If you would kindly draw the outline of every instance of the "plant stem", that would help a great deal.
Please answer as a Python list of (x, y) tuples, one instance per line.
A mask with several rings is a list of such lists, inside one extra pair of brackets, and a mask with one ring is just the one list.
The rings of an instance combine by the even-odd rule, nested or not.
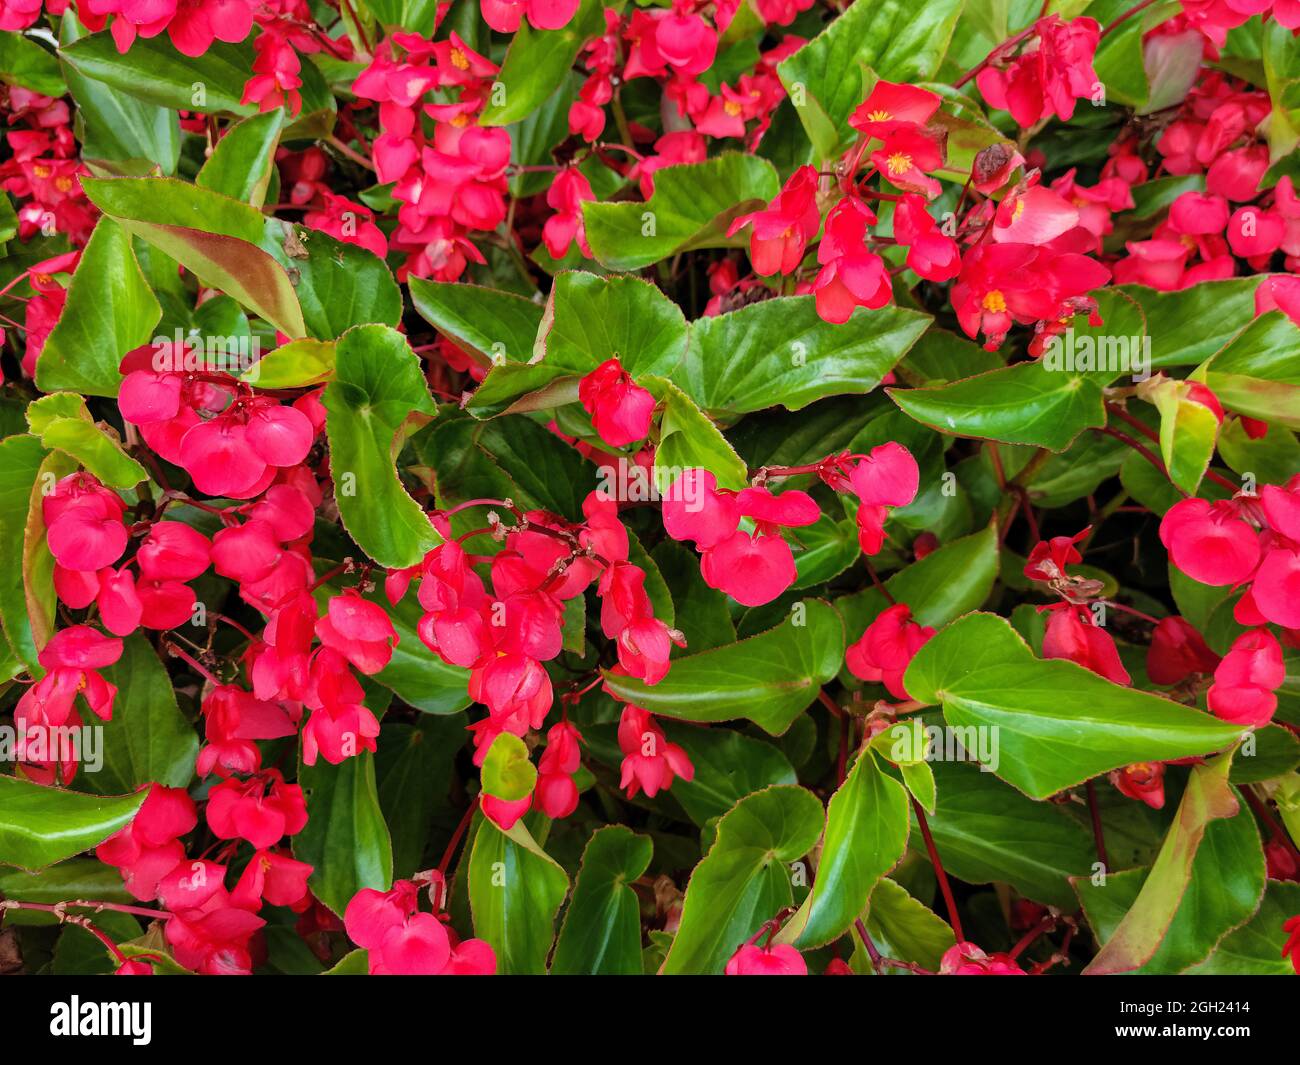
[(1095, 783), (1092, 779), (1086, 782), (1086, 791), (1096, 849), (1099, 860), (1105, 869), (1110, 869), (1105, 844), (1103, 827), (1096, 795)]
[(916, 799), (912, 797), (912, 804), (933, 867), (948, 911), (949, 920), (958, 941), (961, 942), (965, 940), (960, 919), (952, 889), (936, 848), (923, 808)]

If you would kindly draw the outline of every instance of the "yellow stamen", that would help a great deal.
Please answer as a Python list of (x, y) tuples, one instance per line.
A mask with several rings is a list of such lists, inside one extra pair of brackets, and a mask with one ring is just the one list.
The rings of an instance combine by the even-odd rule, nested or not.
[(990, 290), (983, 298), (982, 305), (984, 309), (993, 313), (1002, 313), (1006, 311), (1007, 307), (1005, 298), (1001, 290)]
[(469, 69), (469, 61), (463, 51), (457, 48), (451, 48), (449, 55), (450, 61), (454, 67), (461, 70), (465, 70)]
[(913, 168), (913, 162), (912, 158), (909, 154), (901, 153), (894, 153), (889, 156), (887, 160), (887, 170), (892, 175), (899, 175), (905, 173)]
[(729, 100), (724, 103), (724, 112), (729, 115), (734, 117), (741, 113), (741, 108), (739, 104)]
[(869, 113), (867, 117), (868, 121), (875, 122), (891, 121), (892, 117), (890, 112), (883, 110), (877, 110)]

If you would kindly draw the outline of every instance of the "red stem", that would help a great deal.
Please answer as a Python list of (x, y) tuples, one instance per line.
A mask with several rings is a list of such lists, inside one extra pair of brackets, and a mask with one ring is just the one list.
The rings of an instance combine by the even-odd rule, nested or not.
[(948, 911), (949, 920), (958, 941), (961, 942), (965, 940), (958, 911), (948, 878), (939, 856), (923, 809), (918, 801), (913, 797), (912, 804), (933, 867)]

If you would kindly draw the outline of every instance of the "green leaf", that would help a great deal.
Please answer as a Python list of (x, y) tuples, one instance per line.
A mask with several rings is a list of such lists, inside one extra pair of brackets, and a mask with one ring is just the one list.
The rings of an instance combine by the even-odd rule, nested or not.
[(1214, 411), (1188, 398), (1189, 386), (1184, 382), (1167, 379), (1157, 379), (1138, 393), (1155, 404), (1160, 414), (1160, 448), (1171, 482), (1189, 494), (1195, 494), (1214, 454), (1220, 423)]
[[(114, 163), (141, 161), (150, 167), (157, 165), (168, 176), (176, 171), (182, 143), (179, 117), (174, 110), (143, 101), (115, 90), (93, 75), (88, 76), (68, 62), (68, 46), (86, 35), (73, 10), (66, 10), (61, 24), (60, 37), (62, 45), (59, 55), (62, 77), (77, 107), (82, 149), (88, 161), (106, 161)], [(109, 34), (104, 34), (115, 53)], [(48, 95), (62, 96), (61, 90)], [(0, 69), (11, 69), (5, 64), (0, 64)]]
[(119, 362), (130, 351), (147, 343), (161, 316), (161, 308), (138, 265), (127, 232), (110, 217), (100, 218), (68, 287), (67, 303), (38, 358), (36, 374), (38, 387), (47, 392), (63, 389), (102, 396), (116, 396), (120, 385)]
[(424, 512), (401, 484), (393, 463), (410, 419), (436, 412), (418, 360), (402, 335), (384, 325), (365, 325), (352, 328), (337, 341), (335, 375), (321, 398), (326, 409), (331, 471), (342, 523), (359, 546), (375, 561), (391, 569), (415, 564), (440, 541)]
[[(636, 277), (600, 277), (586, 272), (564, 271), (555, 277), (529, 362), (495, 365), (473, 395), (467, 408), (478, 417), (489, 417), (510, 410), (537, 409), (577, 400), (577, 379), (609, 359), (618, 358), (623, 368), (633, 375), (669, 375), (686, 350), (688, 328), (681, 309), (652, 284)], [(546, 392), (529, 403), (517, 402), (545, 388)]]
[[(0, 866), (0, 897), (14, 900), (51, 904), (63, 901), (92, 900), (119, 903), (130, 903), (133, 899), (126, 890), (118, 870), (91, 857), (67, 859), (36, 873)], [(6, 913), (5, 924), (44, 925), (58, 923), (54, 915), (37, 911), (12, 910)]]
[(524, 798), (531, 794), (537, 779), (537, 769), (530, 760), (527, 745), (518, 737), (506, 731), (498, 735), (489, 748), (482, 766), (482, 786), (486, 794), (504, 801), (513, 802)]
[(952, 927), (926, 906), (910, 895), (905, 888), (888, 878), (881, 878), (872, 892), (866, 924), (877, 948), (886, 956), (915, 962), (932, 971), (937, 971), (943, 954), (956, 943)]
[(719, 487), (737, 490), (744, 488), (748, 482), (747, 468), (720, 430), (696, 405), (690, 397), (670, 381), (662, 377), (646, 376), (639, 381), (658, 399), (661, 413), (659, 424), (659, 443), (655, 453), (655, 469), (660, 481), (658, 489), (664, 492), (684, 469), (696, 467), (706, 469), (715, 475)]
[(791, 616), (772, 630), (732, 644), (676, 659), (668, 675), (655, 686), (605, 671), (605, 683), (616, 696), (659, 715), (699, 722), (714, 722), (743, 718), (753, 721), (771, 735), (784, 734), (797, 716), (818, 697), (819, 688), (837, 674), (844, 657), (844, 631), (839, 615), (826, 602), (811, 600), (795, 604)]
[(97, 796), (39, 785), (12, 777), (0, 776), (0, 863), (31, 871), (38, 870), (96, 846), (129, 822), (144, 801), (145, 792), (115, 796)]
[(847, 119), (866, 96), (865, 68), (871, 68), (879, 78), (895, 82), (911, 83), (928, 79), (936, 71), (946, 51), (962, 6), (962, 0), (941, 0), (919, 5), (897, 0), (886, 0), (868, 5), (855, 5), (833, 20), (821, 34), (778, 65), (778, 73), (821, 160), (831, 160), (854, 136)]
[(543, 315), (542, 305), (510, 292), (464, 283), (440, 283), (412, 276), (408, 282), (415, 309), (441, 333), (472, 355), (477, 354), (483, 365), (529, 361)]
[(61, 75), (57, 58), (32, 39), (20, 33), (4, 32), (0, 34), (0, 82), (9, 85), (18, 85), (40, 94), (56, 98), (61, 97), (68, 91)]
[(1102, 391), (1105, 379), (1094, 374), (1050, 369), (1043, 358), (989, 371), (963, 380), (932, 388), (886, 388), (887, 395), (906, 413), (921, 423), (947, 434), (1038, 446), (1058, 452), (1065, 450), (1084, 429), (1106, 425), (1106, 419)]
[[(939, 628), (984, 604), (998, 575), (997, 531), (990, 527), (947, 544), (891, 576), (884, 584), (895, 601), (909, 605), (914, 620), (920, 624)], [(857, 593), (835, 599), (833, 604), (843, 617), (850, 642), (857, 640), (865, 629), (889, 604), (878, 589), (872, 587)]]
[(571, 901), (557, 941), (551, 974), (568, 975), (639, 975), (642, 971), (640, 905), (636, 893), (628, 885), (644, 874), (654, 853), (652, 840), (621, 825), (607, 825), (594, 832), (584, 850)]
[(1193, 373), (1192, 378), (1203, 382), (1214, 392), (1225, 408), (1255, 418), (1276, 423), (1294, 429), (1300, 429), (1300, 366), (1295, 358), (1296, 347), (1300, 340), (1300, 329), (1280, 311), (1271, 311), (1254, 320)]
[(283, 111), (278, 109), (251, 116), (235, 124), (221, 137), (211, 155), (200, 169), (195, 179), (196, 184), (259, 208), (263, 206), (274, 167), (274, 159), (283, 120)]
[(483, 126), (507, 125), (524, 118), (541, 105), (565, 79), (582, 45), (588, 40), (604, 32), (604, 8), (598, 0), (583, 0), (566, 26), (556, 30), (536, 30), (526, 20), (522, 20), (512, 39), (498, 75), (489, 104), (478, 119)]
[(832, 325), (819, 319), (811, 295), (766, 300), (730, 313), (700, 319), (692, 324), (687, 357), (672, 379), (712, 416), (724, 419), (778, 405), (796, 411), (818, 399), (837, 394), (863, 394), (872, 391), (925, 331), (931, 318), (915, 310), (892, 306), (876, 311), (858, 310), (846, 324)]
[(646, 202), (585, 202), (583, 208), (585, 231), (594, 256), (605, 268), (622, 271), (636, 271), (682, 251), (718, 247), (744, 247), (748, 242), (748, 232), (729, 237), (725, 234), (734, 219), (764, 205), (780, 191), (780, 180), (772, 164), (759, 156), (727, 152), (703, 162), (671, 166), (654, 172), (654, 194)]
[(1053, 804), (1032, 801), (972, 764), (937, 761), (929, 763), (936, 779), (936, 809), (928, 819), (937, 849), (949, 874), (969, 883), (1007, 883), (1031, 899), (1072, 911), (1077, 903), (1067, 878), (1088, 873), (1095, 858), (1091, 836)]
[(126, 638), (120, 661), (102, 671), (105, 679), (118, 687), (112, 720), (103, 725), (99, 735), (104, 764), (98, 772), (87, 775), (87, 786), (100, 793), (125, 792), (152, 782), (168, 787), (187, 787), (194, 774), (199, 742), (195, 732), (178, 707), (172, 682), (149, 641), (139, 633)]
[(521, 819), (507, 833), (485, 818), (479, 817), (468, 866), (469, 897), (475, 935), (488, 943), (496, 953), (498, 972), (505, 975), (540, 974), (546, 972), (546, 960), (555, 936), (554, 921), (570, 885), (563, 869), (541, 849)]
[(723, 815), (744, 797), (771, 785), (797, 783), (795, 771), (786, 755), (770, 743), (744, 735), (732, 729), (702, 728), (666, 721), (664, 725), (667, 739), (685, 749), (695, 770), (693, 780), (674, 779), (671, 793), (694, 823), (703, 826), (711, 819)]
[(308, 820), (303, 830), (291, 839), (294, 857), (314, 867), (308, 883), (314, 896), (340, 917), (353, 896), (364, 887), (387, 891), (393, 878), (392, 851), (388, 829), (379, 803), (373, 757), (369, 751), (362, 751), (334, 766), (320, 759), (315, 766), (300, 765), (298, 778), (306, 797)]
[(328, 234), (276, 219), (266, 219), (262, 248), (281, 266), (292, 283), (308, 334), (320, 340), (332, 340), (354, 326), (369, 324), (398, 325), (402, 314), (402, 299), (399, 287), (385, 263), (367, 249), (338, 240)]
[(381, 25), (387, 29), (400, 28), (417, 34), (423, 37), (431, 37), (436, 25), (438, 4), (437, 0), (365, 0), (365, 7), (369, 8)]
[[(54, 560), (48, 546), (41, 499), (44, 492), (64, 477), (76, 471), (76, 463), (61, 452), (55, 451), (46, 455), (37, 474), (31, 497), (23, 538), (21, 565), (27, 619), (34, 646), (38, 650), (44, 647), (55, 631), (57, 601), (53, 582)], [(33, 669), (34, 676), (44, 676), (45, 669), (37, 664)]]
[[(1175, 912), (1153, 955), (1134, 972), (1153, 974), (1176, 974), (1207, 959), (1222, 939), (1252, 918), (1265, 890), (1265, 861), (1252, 813), (1243, 805), (1234, 816), (1209, 822), (1192, 862), (1190, 874)], [(1074, 883), (1089, 923), (1103, 945), (1111, 937), (1129, 908), (1133, 907), (1149, 874), (1147, 869), (1137, 869), (1108, 875), (1103, 887), (1086, 878)]]
[(1235, 816), (1240, 806), (1227, 780), (1231, 759), (1225, 757), (1193, 767), (1178, 812), (1153, 866), (1135, 901), (1084, 971), (1090, 974), (1114, 974), (1137, 969), (1153, 957), (1177, 913), (1191, 878), (1194, 861), (1210, 821)]
[[(1093, 66), (1098, 78), (1106, 89), (1106, 99), (1130, 107), (1140, 107), (1146, 103), (1150, 92), (1143, 60), (1143, 35), (1146, 21), (1143, 17), (1134, 17), (1123, 22), (1098, 43)], [(1108, 26), (1132, 6), (1127, 0), (1093, 0), (1083, 12), (1103, 26)]]
[(83, 179), (82, 186), (91, 201), (130, 232), (164, 252), (195, 274), (202, 283), (227, 293), (291, 338), (304, 336), (303, 313), (288, 274), (273, 257), (257, 246), (262, 240), (265, 228), (263, 215), (251, 206), (215, 192), (166, 178), (122, 178), (114, 179)]
[[(188, 57), (177, 50), (166, 35), (137, 39), (126, 54), (119, 54), (110, 33), (105, 31), (65, 44), (60, 53), (64, 62), (78, 72), (119, 92), (173, 112), (228, 113), (243, 116), (255, 115), (260, 110), (257, 105), (240, 102), (255, 54), (251, 39), (235, 45), (215, 40), (200, 57)], [(289, 136), (322, 136), (332, 130), (336, 105), (330, 89), (310, 59), (300, 65), (302, 109), (299, 117), (285, 133)]]
[(846, 932), (866, 907), (876, 883), (895, 866), (906, 850), (910, 819), (907, 792), (900, 783), (882, 771), (870, 749), (859, 754), (850, 773), (831, 799), (827, 811), (826, 826), (813, 889), (795, 917), (782, 929), (781, 938), (805, 949), (831, 942)]
[(773, 786), (744, 798), (718, 822), (714, 844), (691, 874), (684, 900), (680, 926), (660, 972), (664, 974), (718, 974), (738, 948), (764, 923), (794, 900), (789, 865), (805, 856), (816, 844), (824, 823), (821, 803), (809, 792), (796, 786)]
[(267, 389), (293, 388), (318, 385), (327, 381), (332, 377), (335, 365), (335, 342), (304, 338), (289, 342), (267, 353), (242, 375), (242, 379), (256, 387)]
[(1295, 969), (1282, 951), (1288, 937), (1282, 926), (1286, 920), (1300, 911), (1300, 884), (1270, 880), (1258, 911), (1247, 924), (1228, 935), (1206, 961), (1186, 971), (1191, 975), (1295, 975)]
[(29, 435), (9, 437), (0, 443), (0, 556), (10, 560), (0, 577), (0, 619), (8, 645), (19, 660), (38, 676), (44, 672), (37, 662), (37, 654), (44, 641), (36, 642), (29, 616), (23, 566), (13, 564), (14, 560), (22, 560), (28, 520), (34, 497), (39, 511), (38, 477), (47, 454), (39, 441)]
[(82, 397), (78, 393), (58, 392), (43, 397), (28, 405), (27, 416), (32, 433), (40, 438), (45, 447), (63, 451), (105, 483), (118, 488), (131, 488), (148, 476), (143, 467), (123, 451), (119, 443), (109, 435), (105, 428), (94, 423)]
[[(1242, 729), (1158, 696), (1116, 685), (1070, 661), (1037, 659), (1007, 620), (988, 614), (971, 614), (949, 625), (919, 650), (903, 678), (908, 692), (923, 703), (941, 703), (947, 723), (953, 728), (986, 730), (998, 740), (997, 752), (986, 762), (997, 775), (1032, 798), (1042, 799), (1108, 771), (1128, 764), (1208, 754), (1226, 747), (1239, 737)], [(963, 743), (969, 752), (976, 746)]]
[(395, 877), (407, 878), (427, 867), (422, 863), (435, 817), (450, 810), (449, 793), (456, 757), (465, 740), (466, 715), (457, 713), (440, 717), (423, 715), (412, 725), (390, 723), (383, 727), (379, 740), (376, 765), (381, 808), (390, 833)]

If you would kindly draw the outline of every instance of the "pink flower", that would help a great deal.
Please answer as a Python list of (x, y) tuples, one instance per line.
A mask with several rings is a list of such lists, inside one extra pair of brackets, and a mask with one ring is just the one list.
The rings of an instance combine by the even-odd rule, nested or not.
[(939, 975), (981, 975), (1008, 976), (1027, 975), (1009, 955), (1001, 953), (990, 955), (971, 942), (960, 942), (947, 950), (941, 959)]
[(628, 704), (623, 710), (618, 730), (618, 743), (624, 755), (619, 786), (626, 789), (629, 798), (633, 798), (642, 790), (649, 797), (653, 797), (661, 790), (667, 790), (676, 776), (688, 781), (694, 778), (694, 768), (685, 751), (679, 746), (667, 741), (662, 729), (647, 710)]
[(1066, 659), (1094, 672), (1115, 684), (1126, 685), (1131, 684), (1131, 678), (1121, 661), (1113, 639), (1104, 629), (1093, 623), (1091, 613), (1086, 607), (1069, 603), (1060, 603), (1050, 607), (1043, 644), (1043, 657), (1049, 659)]
[(567, 25), (578, 8), (580, 0), (480, 0), (482, 17), (492, 29), (502, 33), (514, 33), (519, 27), (522, 17), (526, 16), (529, 23), (536, 30), (558, 30)]
[(1002, 67), (1001, 59), (980, 71), (975, 81), (991, 107), (1009, 111), (1020, 126), (1026, 129), (1052, 114), (1067, 122), (1073, 115), (1077, 99), (1091, 97), (1099, 80), (1091, 64), (1100, 38), (1100, 26), (1093, 18), (1083, 17), (1066, 22), (1052, 14), (1035, 23), (1032, 43), (1018, 56)]
[(877, 81), (867, 99), (857, 107), (850, 117), (849, 124), (868, 136), (881, 138), (900, 129), (924, 126), (939, 109), (942, 98), (936, 93), (911, 85), (893, 83), (882, 79)]
[(866, 555), (873, 556), (879, 552), (885, 539), (884, 526), (891, 508), (910, 504), (915, 498), (919, 485), (919, 469), (914, 458), (906, 448), (894, 441), (876, 447), (850, 471), (849, 481), (860, 502), (857, 514), (859, 543)]
[(752, 226), (750, 256), (755, 271), (762, 275), (793, 273), (802, 260), (807, 243), (815, 237), (820, 226), (821, 216), (816, 201), (816, 192), (819, 179), (814, 167), (805, 165), (796, 170), (787, 181), (781, 193), (763, 210), (740, 216), (730, 225), (727, 236), (731, 236), (748, 225)]
[(874, 310), (884, 306), (893, 299), (892, 283), (884, 263), (880, 256), (868, 250), (865, 244), (867, 226), (877, 222), (874, 213), (856, 197), (846, 197), (828, 214), (824, 236), (818, 247), (817, 258), (822, 267), (812, 285), (818, 314), (823, 320), (836, 324), (847, 322), (858, 305)]
[(1285, 682), (1286, 670), (1279, 641), (1265, 628), (1256, 628), (1248, 631), (1237, 638), (1214, 672), (1214, 681), (1207, 694), (1208, 708), (1218, 717), (1228, 722), (1248, 727), (1258, 727), (1270, 722), (1277, 706), (1276, 690)]
[(1221, 659), (1208, 646), (1198, 631), (1182, 617), (1174, 616), (1160, 619), (1155, 628), (1147, 655), (1147, 673), (1152, 682), (1159, 685), (1176, 685), (1194, 673), (1212, 673)]
[(635, 384), (630, 374), (623, 370), (617, 358), (611, 358), (583, 377), (579, 385), (579, 400), (592, 419), (594, 428), (603, 441), (613, 447), (621, 447), (643, 439), (649, 431), (656, 403), (653, 395), (647, 390)]
[(850, 672), (861, 680), (884, 684), (892, 696), (903, 701), (910, 698), (903, 684), (903, 675), (917, 651), (935, 634), (935, 629), (911, 621), (910, 607), (902, 602), (887, 608), (868, 626), (859, 640), (847, 648), (846, 665)]
[(726, 964), (724, 974), (730, 976), (777, 976), (808, 975), (807, 964), (797, 949), (787, 944), (773, 944), (763, 947), (750, 943), (739, 948)]
[(1188, 498), (1177, 503), (1164, 515), (1158, 532), (1175, 566), (1194, 580), (1214, 586), (1233, 585), (1245, 580), (1254, 573), (1260, 557), (1259, 541), (1255, 530), (1240, 518), (1240, 508), (1231, 501), (1211, 502), (1198, 498)]

